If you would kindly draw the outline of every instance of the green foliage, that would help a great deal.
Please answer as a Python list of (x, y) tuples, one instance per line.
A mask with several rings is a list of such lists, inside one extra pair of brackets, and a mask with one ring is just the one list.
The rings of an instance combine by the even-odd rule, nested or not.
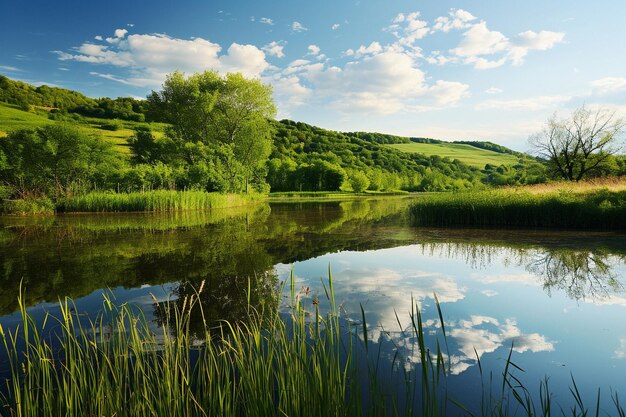
[(426, 195), (417, 200), (410, 209), (414, 225), (419, 226), (527, 227), (581, 229), (609, 229), (614, 230), (626, 228), (626, 191), (610, 191), (606, 189), (575, 193), (570, 191), (552, 192), (537, 194), (507, 189), (464, 193)]
[(54, 213), (55, 209), (54, 203), (48, 198), (27, 198), (29, 199), (6, 200), (0, 201), (0, 213), (4, 214), (21, 215), (29, 215), (52, 214)]
[[(400, 189), (411, 191), (462, 189), (480, 186), (484, 176), (481, 171), (460, 162), (438, 157), (403, 153), (381, 144), (363, 139), (364, 134), (346, 134), (326, 130), (298, 122), (284, 120), (280, 122), (273, 122), (274, 134), (274, 145), (268, 166), (268, 181), (273, 191), (306, 190), (335, 190), (339, 188), (319, 188), (319, 183), (307, 180), (311, 177), (298, 176), (298, 172), (306, 171), (317, 161), (325, 161), (346, 171), (361, 171), (368, 177), (370, 190), (389, 191)], [(440, 181), (432, 181), (432, 176), (440, 177)]]
[(0, 168), (0, 175), (6, 185), (12, 188), (14, 196), (21, 197), (33, 196), (37, 197), (49, 195), (57, 197), (67, 194), (87, 178), (104, 181), (110, 173), (120, 162), (111, 145), (99, 139), (87, 135), (82, 131), (70, 125), (57, 124), (42, 127), (35, 130), (23, 130), (12, 133), (5, 139), (0, 141), (0, 150), (5, 156), (5, 163)]
[(104, 130), (115, 131), (116, 131), (122, 128), (122, 124), (117, 120), (114, 120), (107, 122), (100, 125), (100, 128)]
[(353, 190), (358, 193), (365, 191), (369, 186), (370, 182), (367, 176), (363, 173), (359, 171), (355, 171), (350, 174), (349, 179), (350, 184)]
[(110, 192), (94, 192), (83, 195), (65, 198), (58, 203), (58, 210), (62, 212), (118, 212), (192, 210), (241, 206), (259, 201), (261, 197), (255, 194), (241, 195), (231, 194), (209, 193), (202, 191), (179, 191), (158, 190), (149, 192), (114, 193)]
[(217, 72), (206, 72), (185, 78), (181, 72), (174, 72), (168, 76), (160, 92), (152, 92), (148, 98), (149, 114), (153, 117), (172, 124), (166, 135), (178, 146), (180, 162), (189, 165), (196, 178), (213, 177), (208, 171), (215, 172), (225, 179), (219, 186), (208, 185), (209, 188), (225, 188), (229, 191), (247, 191), (249, 182), (259, 184), (264, 182), (256, 173), (266, 162), (271, 150), (271, 131), (267, 120), (275, 115), (275, 109), (271, 96), (271, 88), (256, 80), (245, 79), (241, 74), (229, 74), (222, 78)]
[[(141, 312), (126, 303), (119, 307), (105, 295), (98, 317), (82, 319), (72, 299), (59, 300), (59, 314), (45, 317), (56, 328), (53, 346), (44, 328), (25, 307), (23, 292), (19, 299), (19, 325), (13, 329), (0, 327), (0, 348), (6, 352), (10, 376), (0, 400), (3, 415), (26, 417), (109, 415), (135, 417), (161, 415), (174, 416), (242, 416), (261, 417), (275, 415), (312, 417), (317, 416), (357, 416), (416, 415), (431, 417), (445, 416), (453, 405), (463, 410), (463, 414), (503, 417), (517, 415), (521, 407), (528, 416), (550, 417), (552, 410), (570, 410), (572, 416), (591, 415), (572, 376), (571, 408), (557, 402), (546, 379), (538, 384), (538, 404), (529, 390), (515, 374), (515, 369), (524, 371), (512, 361), (513, 346), (509, 351), (501, 377), (490, 375), (487, 382), (478, 358), (479, 373), (474, 383), (482, 387), (479, 405), (469, 407), (451, 398), (447, 382), (451, 369), (444, 346), (448, 346), (444, 316), (439, 301), (435, 298), (441, 329), (431, 336), (426, 331), (421, 308), (412, 300), (407, 327), (399, 329), (413, 341), (417, 363), (385, 376), (368, 330), (372, 326), (363, 307), (356, 325), (345, 319), (336, 303), (332, 276), (329, 272), (327, 296), (317, 300), (313, 311), (308, 311), (295, 289), (295, 280), (292, 272), (290, 302), (281, 316), (278, 291), (270, 276), (248, 280), (248, 293), (240, 290), (237, 298), (247, 298), (248, 304), (242, 311), (242, 320), (221, 321), (214, 329), (209, 308), (215, 304), (204, 300), (205, 285), (183, 287), (177, 301), (166, 303), (153, 298), (156, 326)], [(623, 416), (625, 412), (616, 392), (612, 394), (615, 415)], [(430, 337), (436, 340), (436, 348), (430, 348)], [(203, 323), (199, 330), (192, 328), (193, 323)], [(322, 316), (320, 302), (329, 312)], [(600, 391), (595, 410), (599, 416)], [(502, 384), (500, 392), (492, 388), (494, 384)]]

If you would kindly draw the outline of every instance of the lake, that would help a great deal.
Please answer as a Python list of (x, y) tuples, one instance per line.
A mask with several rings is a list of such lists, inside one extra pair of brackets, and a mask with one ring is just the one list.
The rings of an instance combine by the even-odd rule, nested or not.
[[(46, 312), (58, 312), (57, 300), (72, 296), (78, 312), (94, 316), (102, 306), (103, 294), (111, 294), (117, 303), (134, 303), (159, 325), (158, 308), (151, 295), (161, 303), (180, 303), (204, 282), (201, 302), (211, 325), (223, 320), (245, 320), (248, 300), (257, 308), (270, 307), (287, 309), (290, 288), (280, 284), (289, 281), (293, 270), (297, 296), (308, 309), (324, 297), (331, 268), (336, 297), (346, 320), (360, 326), (362, 305), (367, 319), (369, 349), (381, 358), (380, 367), (394, 373), (419, 363), (415, 341), (406, 330), (410, 327), (409, 315), (414, 304), (421, 308), (429, 346), (433, 351), (442, 330), (434, 294), (439, 301), (444, 319), (450, 376), (447, 383), (452, 397), (471, 407), (479, 407), (481, 372), (488, 385), (490, 374), (500, 378), (511, 349), (515, 376), (535, 393), (546, 375), (556, 400), (566, 407), (573, 401), (569, 389), (573, 375), (586, 403), (594, 404), (600, 387), (602, 408), (610, 410), (612, 389), (626, 396), (626, 234), (605, 232), (444, 229), (411, 228), (407, 213), (411, 198), (391, 197), (328, 202), (278, 203), (207, 212), (76, 215), (34, 218), (0, 217), (0, 325), (11, 330), (20, 322), (17, 302), (21, 282), (28, 311), (41, 321)], [(0, 356), (0, 376), (6, 377), (6, 358)], [(318, 302), (323, 312), (329, 304)]]

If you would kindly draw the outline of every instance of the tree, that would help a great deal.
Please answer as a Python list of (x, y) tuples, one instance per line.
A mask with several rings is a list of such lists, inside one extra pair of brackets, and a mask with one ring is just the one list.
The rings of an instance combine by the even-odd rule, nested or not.
[(106, 181), (106, 176), (119, 167), (121, 161), (110, 143), (88, 135), (72, 125), (56, 124), (42, 127), (35, 130), (21, 130), (10, 133), (8, 137), (0, 141), (0, 154), (5, 154), (6, 162), (0, 165), (0, 177), (12, 190), (12, 195), (23, 198), (31, 196), (36, 197), (51, 195), (58, 197), (68, 194), (78, 187), (82, 187), (86, 181), (102, 182)]
[[(168, 76), (160, 92), (152, 92), (148, 98), (150, 113), (153, 117), (170, 123), (172, 126), (167, 135), (183, 149), (190, 143), (195, 144), (200, 143), (212, 148), (227, 147), (231, 149), (235, 158), (227, 158), (220, 161), (231, 184), (239, 183), (237, 176), (243, 177), (243, 187), (247, 191), (249, 180), (256, 177), (255, 173), (264, 165), (271, 151), (271, 129), (268, 119), (274, 117), (276, 111), (271, 95), (271, 87), (263, 84), (259, 80), (247, 79), (240, 74), (228, 74), (223, 77), (213, 70), (199, 74), (195, 74), (187, 78), (180, 72), (174, 72)], [(197, 154), (187, 153), (187, 163), (192, 164), (199, 162), (192, 159)]]
[(360, 193), (366, 190), (370, 184), (368, 177), (363, 172), (359, 171), (355, 171), (350, 174), (349, 181), (352, 188), (354, 192)]
[(555, 177), (576, 181), (595, 175), (602, 170), (604, 164), (608, 161), (610, 156), (619, 151), (621, 138), (626, 123), (623, 119), (616, 117), (615, 112), (604, 109), (591, 110), (583, 106), (573, 112), (569, 118), (558, 118), (556, 114), (549, 118), (542, 131), (531, 136), (529, 142), (536, 155), (547, 160), (551, 174)]

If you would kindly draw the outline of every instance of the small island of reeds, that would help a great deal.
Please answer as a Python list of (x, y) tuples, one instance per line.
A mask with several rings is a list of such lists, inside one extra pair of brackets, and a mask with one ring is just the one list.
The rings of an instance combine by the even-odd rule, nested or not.
[(558, 182), (533, 186), (504, 188), (454, 193), (436, 193), (424, 195), (411, 206), (410, 210), (413, 226), (458, 227), (517, 227), (579, 229), (605, 229), (613, 230), (626, 228), (626, 178), (618, 178), (595, 180), (577, 183), (569, 182)]

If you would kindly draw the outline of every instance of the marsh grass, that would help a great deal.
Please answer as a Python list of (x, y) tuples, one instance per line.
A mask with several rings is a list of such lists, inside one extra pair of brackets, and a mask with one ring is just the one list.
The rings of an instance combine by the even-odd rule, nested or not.
[(242, 206), (263, 200), (264, 196), (257, 194), (232, 194), (210, 193), (202, 191), (185, 191), (156, 190), (145, 192), (118, 193), (106, 192), (93, 192), (83, 195), (65, 198), (57, 203), (57, 211), (64, 212), (138, 212), (151, 211), (156, 212), (182, 210), (196, 210)]
[[(335, 300), (332, 276), (330, 272), (324, 299), (316, 301), (313, 312), (304, 308), (291, 275), (291, 295), (287, 321), (279, 310), (257, 311), (250, 307), (247, 320), (235, 323), (223, 322), (220, 326), (210, 328), (205, 324), (205, 334), (200, 338), (190, 335), (191, 310), (203, 308), (198, 301), (204, 284), (179, 307), (166, 308), (164, 325), (156, 325), (130, 304), (116, 305), (110, 297), (104, 297), (102, 312), (93, 320), (81, 315), (69, 299), (60, 302), (60, 315), (45, 317), (42, 324), (37, 324), (20, 299), (21, 324), (15, 329), (0, 329), (0, 340), (10, 368), (10, 377), (0, 391), (0, 416), (353, 416), (439, 416), (450, 415), (495, 416), (523, 415), (532, 416), (599, 416), (600, 400), (589, 409), (585, 406), (576, 383), (572, 381), (572, 407), (562, 409), (554, 402), (547, 381), (541, 383), (538, 403), (514, 374), (521, 369), (512, 362), (512, 346), (502, 374), (501, 393), (494, 396), (493, 384), (497, 379), (490, 374), (487, 383), (478, 357), (483, 390), (480, 410), (470, 410), (447, 394), (449, 359), (443, 314), (436, 299), (442, 327), (434, 350), (428, 350), (420, 308), (413, 302), (409, 331), (419, 351), (419, 362), (410, 369), (398, 366), (391, 383), (380, 374), (381, 351), (369, 337), (365, 310), (361, 308), (361, 322), (355, 325), (346, 324), (345, 313)], [(612, 394), (615, 415), (625, 416), (617, 394)], [(319, 302), (326, 303), (330, 312), (322, 317)], [(155, 309), (166, 307), (154, 298)]]
[(538, 190), (531, 187), (532, 192), (525, 189), (504, 189), (475, 192), (430, 194), (416, 200), (410, 209), (413, 225), (422, 226), (530, 227), (535, 228), (588, 229), (626, 229), (626, 189), (615, 191), (606, 188), (576, 189)]

